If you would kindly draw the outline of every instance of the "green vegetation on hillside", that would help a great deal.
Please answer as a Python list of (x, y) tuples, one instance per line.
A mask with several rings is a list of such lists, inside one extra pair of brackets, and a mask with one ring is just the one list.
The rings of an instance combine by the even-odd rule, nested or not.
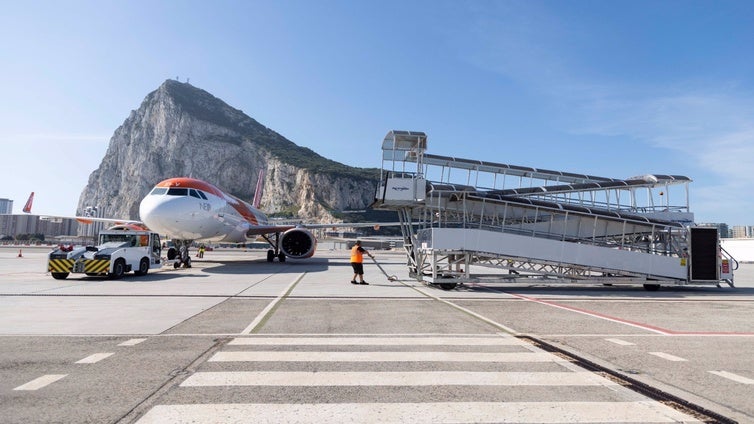
[[(379, 168), (356, 168), (325, 158), (308, 148), (299, 146), (277, 133), (267, 128), (241, 111), (232, 107), (209, 93), (186, 83), (182, 83), (172, 80), (166, 80), (165, 86), (177, 105), (186, 113), (204, 121), (223, 127), (232, 129), (253, 143), (263, 147), (282, 162), (317, 173), (326, 174), (335, 178), (349, 178), (372, 181), (377, 181), (379, 177)], [(239, 145), (243, 140), (231, 137), (223, 137), (215, 140)]]

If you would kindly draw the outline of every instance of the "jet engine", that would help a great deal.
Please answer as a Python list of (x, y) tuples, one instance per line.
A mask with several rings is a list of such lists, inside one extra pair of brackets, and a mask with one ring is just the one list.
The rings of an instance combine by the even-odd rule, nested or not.
[(293, 258), (307, 258), (312, 257), (316, 249), (317, 240), (311, 232), (303, 228), (294, 228), (282, 233), (280, 241), (280, 250), (287, 256)]

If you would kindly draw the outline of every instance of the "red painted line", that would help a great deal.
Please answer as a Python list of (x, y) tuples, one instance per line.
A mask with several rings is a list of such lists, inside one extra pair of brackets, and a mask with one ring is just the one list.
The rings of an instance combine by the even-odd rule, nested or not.
[(665, 335), (670, 335), (674, 333), (670, 330), (638, 322), (628, 320), (584, 309), (563, 305), (557, 303), (506, 292), (506, 294), (528, 301), (566, 310), (583, 314), (635, 327)]
[(683, 331), (676, 331), (639, 322), (624, 319), (613, 316), (553, 302), (534, 298), (509, 292), (502, 292), (513, 297), (532, 302), (537, 303), (594, 317), (642, 329), (663, 335), (672, 336), (754, 336), (754, 333), (748, 332), (701, 332), (693, 331), (689, 332)]

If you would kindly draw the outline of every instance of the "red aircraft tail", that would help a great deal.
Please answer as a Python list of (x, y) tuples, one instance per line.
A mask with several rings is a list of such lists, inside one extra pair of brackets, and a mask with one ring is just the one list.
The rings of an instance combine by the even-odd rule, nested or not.
[(260, 169), (256, 186), (255, 191), (254, 197), (252, 205), (254, 208), (259, 209), (260, 203), (261, 203), (262, 191), (264, 176), (264, 169)]
[(34, 192), (31, 192), (31, 193), (25, 205), (22, 210), (25, 213), (31, 213), (32, 205), (34, 196)]

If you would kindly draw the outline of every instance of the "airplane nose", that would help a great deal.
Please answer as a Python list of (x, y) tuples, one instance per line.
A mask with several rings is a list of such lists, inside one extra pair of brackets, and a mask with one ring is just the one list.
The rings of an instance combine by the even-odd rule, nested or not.
[(173, 227), (177, 217), (175, 215), (171, 203), (176, 197), (160, 195), (149, 195), (141, 201), (139, 209), (139, 216), (146, 226), (152, 230), (162, 233), (167, 233), (169, 228)]

